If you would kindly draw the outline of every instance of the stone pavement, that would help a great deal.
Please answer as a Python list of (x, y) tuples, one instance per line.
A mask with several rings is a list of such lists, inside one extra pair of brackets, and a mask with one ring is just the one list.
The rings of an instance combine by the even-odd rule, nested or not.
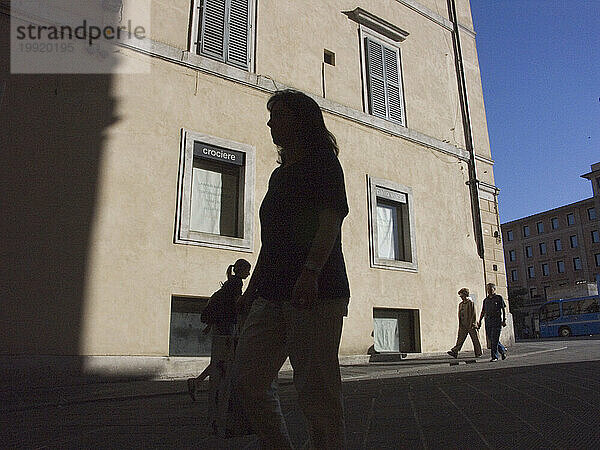
[[(441, 354), (390, 363), (343, 367), (348, 448), (600, 448), (600, 341), (569, 340), (565, 341), (518, 343), (510, 349), (508, 360), (490, 363), (486, 357), (466, 365), (467, 358), (452, 366), (455, 361)], [(4, 385), (1, 392), (0, 441), (5, 448), (260, 448), (254, 435), (225, 441), (209, 437), (209, 418), (206, 411), (207, 393), (203, 391), (195, 404), (189, 400), (183, 380), (165, 381), (133, 381), (117, 383), (92, 383), (15, 391)], [(280, 374), (282, 404), (291, 435), (298, 449), (306, 445), (306, 436), (303, 420), (296, 403), (289, 372)]]

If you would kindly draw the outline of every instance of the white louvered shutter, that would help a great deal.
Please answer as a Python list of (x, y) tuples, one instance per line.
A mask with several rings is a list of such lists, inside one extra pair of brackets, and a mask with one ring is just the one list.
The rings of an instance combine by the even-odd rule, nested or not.
[(393, 121), (402, 122), (402, 104), (400, 80), (399, 75), (398, 56), (396, 51), (384, 46), (383, 45), (384, 59), (384, 64), (387, 98), (387, 108), (388, 118)]
[(225, 38), (225, 22), (226, 0), (203, 0), (202, 15), (202, 21), (200, 41), (201, 47), (201, 53), (216, 57), (221, 60), (224, 60)]
[(366, 38), (369, 100), (371, 114), (401, 123), (403, 119), (403, 115), (401, 86), (397, 51), (369, 38)]
[(385, 88), (385, 81), (383, 63), (382, 45), (366, 37), (368, 80), (368, 86), (370, 109), (371, 114), (387, 119), (386, 109)]
[(227, 61), (243, 68), (248, 68), (248, 47), (249, 25), (249, 0), (230, 0), (229, 11), (228, 30), (227, 53)]

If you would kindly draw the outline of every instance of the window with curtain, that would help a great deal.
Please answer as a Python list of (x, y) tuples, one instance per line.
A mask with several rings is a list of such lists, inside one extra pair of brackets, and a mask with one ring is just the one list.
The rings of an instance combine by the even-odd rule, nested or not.
[(416, 271), (418, 269), (415, 240), (413, 199), (412, 201), (412, 188), (382, 179), (368, 177), (370, 247), (371, 253), (371, 266), (374, 267)]
[(195, 157), (192, 174), (192, 185), (190, 227), (191, 231), (201, 232), (225, 236), (241, 237), (238, 225), (240, 183), (240, 167), (221, 164)]
[(196, 47), (196, 53), (245, 69), (249, 69), (250, 63), (251, 10), (252, 4), (251, 0), (196, 0), (198, 23), (197, 29), (198, 33)]
[(198, 245), (245, 251), (252, 251), (253, 243), (253, 207), (254, 201), (255, 149), (249, 145), (199, 133), (189, 130), (182, 130), (181, 165), (180, 164), (178, 198), (176, 214), (176, 224), (175, 243)]

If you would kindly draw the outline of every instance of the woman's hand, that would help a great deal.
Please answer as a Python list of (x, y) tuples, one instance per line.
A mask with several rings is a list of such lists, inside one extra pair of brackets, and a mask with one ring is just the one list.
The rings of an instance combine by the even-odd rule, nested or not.
[(318, 293), (318, 284), (319, 272), (311, 270), (304, 269), (298, 278), (293, 289), (291, 302), (294, 307), (301, 309), (310, 309), (317, 297)]

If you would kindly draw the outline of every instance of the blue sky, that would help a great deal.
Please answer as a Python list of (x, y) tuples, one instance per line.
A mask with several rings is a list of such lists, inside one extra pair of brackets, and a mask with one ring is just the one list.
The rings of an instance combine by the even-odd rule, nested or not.
[(590, 171), (590, 164), (600, 161), (600, 0), (470, 0), (477, 39), (477, 47), (482, 80), (496, 185), (501, 189), (499, 200), (501, 223), (591, 197), (591, 183), (579, 176)]

